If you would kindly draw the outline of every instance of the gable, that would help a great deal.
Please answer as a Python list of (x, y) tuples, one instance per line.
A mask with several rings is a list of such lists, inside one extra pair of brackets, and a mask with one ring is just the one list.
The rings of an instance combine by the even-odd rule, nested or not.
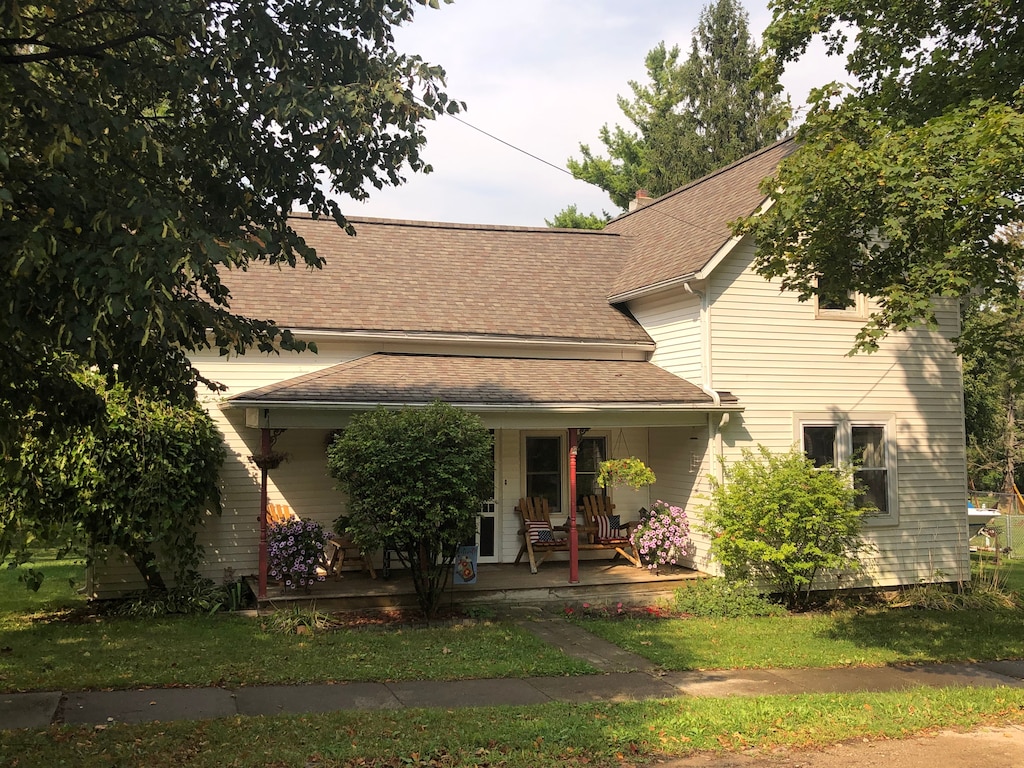
[(779, 162), (796, 149), (795, 139), (786, 139), (693, 182), (609, 223), (607, 230), (627, 236), (630, 242), (630, 255), (610, 288), (610, 301), (623, 301), (631, 295), (695, 275), (711, 263), (733, 240), (730, 222), (756, 212), (766, 199), (760, 188), (761, 181), (774, 173)]

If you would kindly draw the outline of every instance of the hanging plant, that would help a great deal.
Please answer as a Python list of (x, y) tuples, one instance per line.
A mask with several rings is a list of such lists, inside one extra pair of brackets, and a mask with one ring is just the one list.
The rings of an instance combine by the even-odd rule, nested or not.
[(275, 469), (288, 458), (288, 454), (271, 450), (267, 453), (255, 454), (248, 457), (250, 461), (260, 469)]
[(610, 459), (600, 463), (596, 483), (600, 488), (626, 486), (636, 490), (652, 484), (656, 481), (655, 473), (639, 459), (635, 457), (618, 459)]

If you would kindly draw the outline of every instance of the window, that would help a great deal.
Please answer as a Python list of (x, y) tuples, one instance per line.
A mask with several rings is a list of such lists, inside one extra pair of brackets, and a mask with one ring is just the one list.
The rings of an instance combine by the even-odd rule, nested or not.
[(547, 499), (553, 512), (560, 510), (561, 504), (561, 475), (562, 461), (561, 438), (556, 436), (527, 436), (525, 440), (525, 459), (526, 495), (530, 497), (539, 496)]
[(804, 453), (819, 467), (849, 463), (853, 466), (854, 480), (859, 490), (858, 503), (870, 503), (878, 509), (878, 516), (891, 516), (895, 508), (894, 477), (895, 449), (888, 438), (894, 426), (891, 417), (866, 417), (847, 420), (833, 416), (826, 418), (802, 417), (798, 419), (800, 440)]
[(606, 447), (606, 441), (604, 437), (584, 437), (579, 440), (577, 458), (576, 472), (577, 486), (577, 507), (583, 504), (583, 496), (592, 495), (605, 495), (605, 490), (599, 487), (596, 482), (600, 463), (607, 458)]
[(836, 466), (836, 427), (832, 425), (804, 425), (803, 430), (803, 444), (805, 454), (814, 461), (815, 466), (820, 468), (827, 465)]
[(818, 317), (831, 318), (865, 318), (866, 307), (863, 298), (854, 292), (841, 290), (837, 287), (832, 287), (828, 278), (820, 275), (817, 280), (818, 293), (816, 297), (816, 313)]
[(854, 466), (854, 476), (857, 486), (863, 490), (859, 500), (870, 502), (883, 514), (888, 514), (888, 476), (885, 446), (885, 429), (881, 426), (871, 426), (851, 425), (852, 449), (852, 462)]

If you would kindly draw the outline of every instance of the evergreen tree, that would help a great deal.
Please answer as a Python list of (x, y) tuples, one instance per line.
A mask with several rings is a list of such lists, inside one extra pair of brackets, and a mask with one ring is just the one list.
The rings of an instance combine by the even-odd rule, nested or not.
[(785, 129), (790, 111), (777, 79), (757, 77), (764, 64), (749, 33), (747, 13), (736, 0), (717, 0), (704, 7), (692, 39), (689, 58), (680, 63), (680, 47), (667, 48), (663, 41), (648, 53), (645, 63), (650, 84), (629, 81), (633, 100), (618, 96), (618, 106), (637, 131), (604, 125), (599, 134), (608, 156), (595, 155), (588, 145), (580, 144), (582, 159), (571, 158), (567, 165), (574, 175), (607, 191), (616, 205), (625, 210), (639, 188), (657, 197), (775, 141)]

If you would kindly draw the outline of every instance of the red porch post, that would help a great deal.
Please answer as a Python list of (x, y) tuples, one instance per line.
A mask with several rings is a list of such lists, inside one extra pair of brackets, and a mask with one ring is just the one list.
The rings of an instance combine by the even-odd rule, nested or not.
[(576, 472), (579, 434), (577, 428), (570, 428), (568, 432), (569, 444), (569, 481), (570, 493), (568, 518), (569, 526), (569, 584), (579, 583), (578, 537), (577, 532), (577, 481)]
[[(258, 559), (258, 595), (260, 599), (267, 598), (268, 563), (267, 526), (268, 494), (268, 469), (264, 461), (260, 467), (261, 475), (259, 524), (260, 529)], [(264, 426), (261, 430), (261, 447), (260, 452), (262, 456), (267, 456), (271, 450), (270, 430)]]

